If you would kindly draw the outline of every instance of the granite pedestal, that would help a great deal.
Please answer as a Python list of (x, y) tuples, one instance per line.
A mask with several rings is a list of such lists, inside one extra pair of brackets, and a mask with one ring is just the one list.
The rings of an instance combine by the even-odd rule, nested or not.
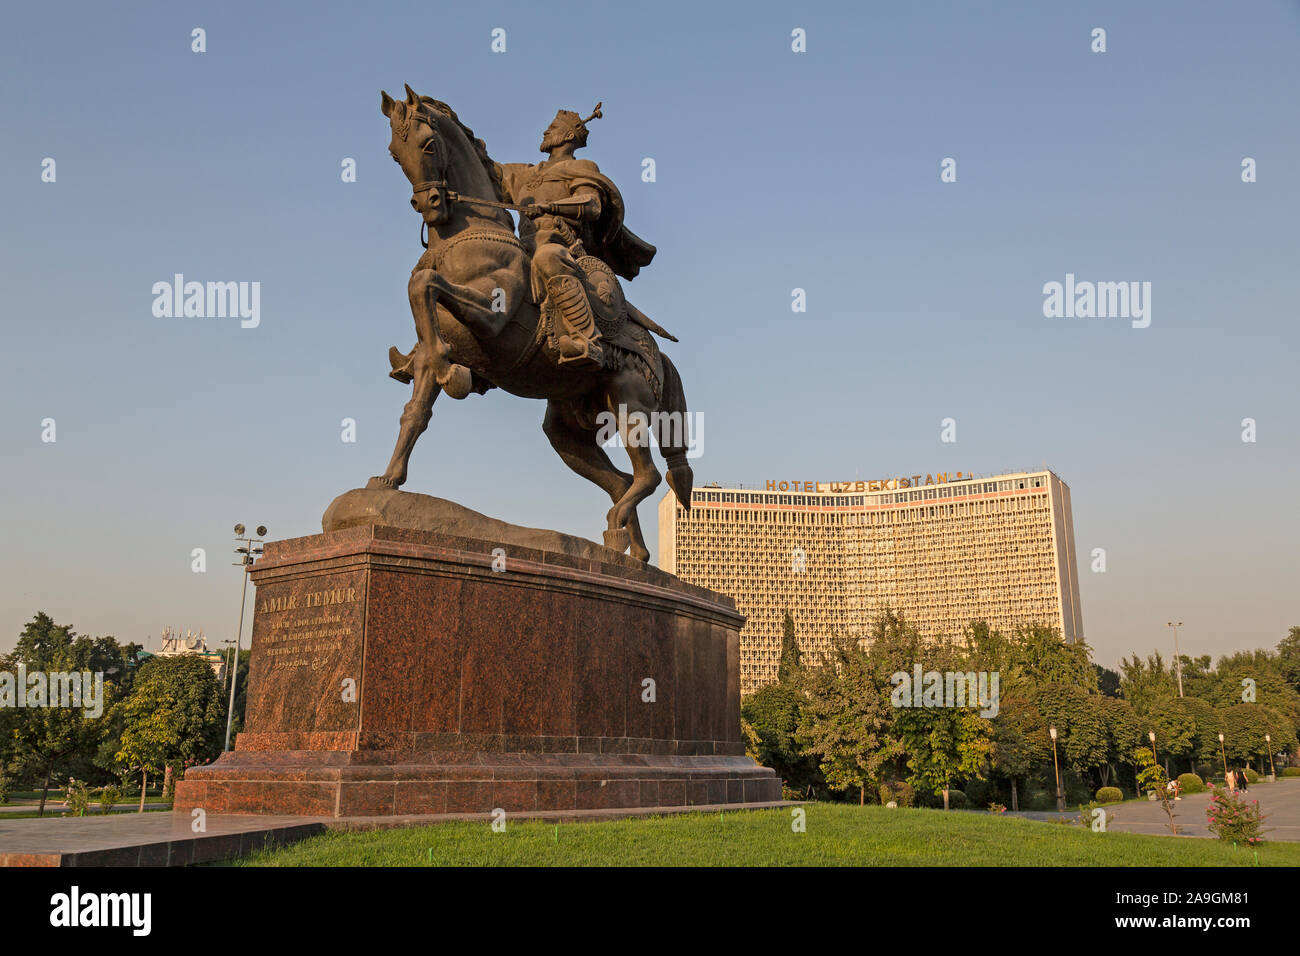
[(693, 805), (758, 804), (781, 800), (780, 780), (746, 756), (740, 734), (738, 632), (743, 622), (732, 600), (596, 545), (549, 550), (520, 546), (518, 536), (475, 538), (364, 523), (307, 537), (269, 543), (252, 574), (256, 590), (245, 732), (238, 734), (234, 750), (208, 766), (190, 769), (176, 787), (176, 812), (291, 814), (342, 817), (455, 813), (667, 808)]

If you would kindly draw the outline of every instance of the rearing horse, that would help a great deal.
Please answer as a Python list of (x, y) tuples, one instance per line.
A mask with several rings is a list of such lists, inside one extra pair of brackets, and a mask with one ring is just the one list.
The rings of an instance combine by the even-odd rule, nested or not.
[[(668, 467), (668, 482), (680, 502), (689, 509), (693, 477), (687, 458), (687, 407), (681, 380), (673, 364), (640, 326), (633, 327), (634, 348), (603, 342), (609, 357), (602, 368), (561, 367), (552, 344), (554, 323), (531, 297), (530, 260), (503, 205), (500, 172), (483, 145), (444, 102), (417, 95), (407, 85), (405, 102), (382, 93), (381, 108), (393, 132), (388, 150), (413, 186), (412, 204), (428, 232), (427, 248), (411, 272), (408, 293), (418, 339), (410, 354), (391, 349), (392, 377), (412, 384), (412, 395), (402, 412), (395, 450), (384, 475), (371, 478), (366, 488), (397, 488), (406, 481), (410, 452), (430, 421), (433, 403), (441, 390), (456, 400), (497, 386), (517, 396), (548, 400), (542, 430), (568, 467), (602, 488), (612, 499), (603, 543), (646, 562), (649, 557), (635, 510), (662, 479), (651, 454), (649, 435), (653, 430)], [(611, 421), (624, 440), (634, 473), (619, 471), (604, 452), (599, 435), (612, 438)]]

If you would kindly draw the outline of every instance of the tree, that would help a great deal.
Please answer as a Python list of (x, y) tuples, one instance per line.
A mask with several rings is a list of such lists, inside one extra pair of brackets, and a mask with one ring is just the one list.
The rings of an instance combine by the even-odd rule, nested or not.
[(1283, 677), (1296, 691), (1300, 692), (1300, 626), (1292, 626), (1287, 636), (1282, 639), (1277, 648), (1278, 653), (1279, 669)]
[(1018, 671), (1021, 678), (1030, 684), (1056, 684), (1073, 686), (1090, 693), (1098, 693), (1098, 676), (1092, 664), (1090, 646), (1082, 641), (1066, 643), (1055, 629), (1039, 624), (1018, 627), (1011, 645), (1011, 665)]
[[(51, 673), (87, 673), (102, 676), (103, 699), (96, 704), (100, 713), (89, 712), (84, 688), (81, 707), (54, 706), (58, 701), (46, 699), (48, 706), (0, 707), (0, 726), (8, 743), (7, 759), (20, 771), (41, 782), (42, 794), (38, 814), (43, 814), (51, 780), (57, 775), (93, 776), (96, 768), (93, 759), (112, 724), (105, 716), (131, 677), (130, 665), (139, 645), (120, 646), (112, 637), (93, 638), (77, 634), (70, 626), (58, 625), (45, 612), (38, 612), (20, 635), (13, 652), (4, 658), (0, 670), (16, 674), (20, 665), (31, 675), (41, 674), (48, 691)], [(29, 701), (28, 688), (14, 686)]]
[(1138, 716), (1128, 701), (1119, 698), (1101, 697), (1100, 703), (1107, 730), (1107, 761), (1099, 769), (1101, 786), (1110, 786), (1110, 772), (1112, 764), (1122, 764), (1133, 766), (1133, 753), (1143, 740), (1143, 734)]
[(1156, 736), (1156, 754), (1164, 759), (1166, 765), (1179, 759), (1192, 760), (1198, 749), (1198, 729), (1195, 721), (1185, 704), (1177, 697), (1156, 701), (1144, 716), (1148, 731), (1154, 731)]
[(1134, 752), (1134, 760), (1139, 768), (1138, 779), (1139, 791), (1154, 792), (1168, 818), (1168, 824), (1172, 834), (1178, 835), (1178, 827), (1176, 823), (1172, 796), (1168, 788), (1168, 778), (1158, 763), (1155, 755), (1149, 748), (1141, 747)]
[(791, 789), (801, 790), (820, 782), (816, 761), (804, 753), (796, 739), (803, 696), (796, 681), (790, 680), (765, 685), (743, 702), (741, 708), (742, 717), (753, 733), (752, 755), (760, 763), (775, 770)]
[(121, 703), (123, 730), (116, 762), (125, 770), (139, 770), (142, 775), (142, 806), (149, 773), (160, 774), (164, 768), (209, 761), (220, 753), (224, 742), (225, 714), (220, 685), (207, 662), (198, 656), (184, 655), (172, 657), (154, 657), (141, 668), (131, 695)]
[(993, 737), (990, 755), (993, 770), (1009, 779), (1011, 786), (1012, 810), (1018, 810), (1018, 782), (1051, 757), (1046, 721), (1036, 707), (1023, 696), (1010, 696), (1001, 698), (998, 715), (993, 719)]
[(1046, 720), (1058, 729), (1058, 756), (1063, 757), (1066, 765), (1077, 773), (1084, 774), (1106, 765), (1109, 752), (1109, 740), (1104, 699), (1098, 694), (1091, 694), (1074, 685), (1045, 684), (1033, 692), (1030, 698)]
[(843, 792), (857, 787), (863, 803), (868, 787), (877, 787), (883, 766), (902, 755), (902, 748), (890, 733), (892, 710), (875, 675), (872, 658), (861, 649), (857, 638), (846, 638), (838, 642), (822, 663), (806, 672), (804, 685), (808, 697), (800, 712), (796, 736), (804, 752), (816, 759), (826, 783), (832, 789)]
[(1159, 700), (1177, 697), (1177, 688), (1175, 676), (1165, 665), (1158, 651), (1144, 662), (1135, 655), (1130, 659), (1123, 659), (1120, 666), (1121, 678), (1120, 688), (1122, 697), (1129, 701), (1138, 715), (1144, 715)]
[(1115, 698), (1120, 698), (1120, 676), (1118, 672), (1095, 663), (1093, 667), (1097, 680), (1099, 692), (1106, 697)]
[[(991, 720), (981, 717), (975, 708), (976, 702), (967, 697), (962, 707), (952, 706), (956, 701), (944, 701), (945, 706), (896, 708), (892, 731), (907, 755), (908, 783), (917, 789), (943, 795), (944, 810), (949, 809), (949, 791), (952, 781), (981, 776), (991, 751), (993, 736)], [(926, 648), (925, 660), (919, 661), (923, 672), (966, 672), (968, 665), (958, 647), (938, 643)]]
[(964, 707), (903, 708), (896, 712), (893, 731), (907, 755), (907, 765), (911, 772), (907, 781), (916, 788), (943, 795), (944, 810), (949, 809), (949, 790), (954, 779), (960, 780), (980, 776), (992, 748), (993, 735), (991, 721)]
[(782, 645), (777, 677), (778, 682), (789, 683), (796, 680), (801, 670), (801, 653), (796, 640), (794, 622), (790, 612), (787, 608), (784, 615)]

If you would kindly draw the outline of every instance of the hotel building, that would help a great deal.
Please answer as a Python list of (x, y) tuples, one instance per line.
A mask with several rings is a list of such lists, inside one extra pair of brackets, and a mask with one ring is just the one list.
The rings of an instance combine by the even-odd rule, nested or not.
[(741, 694), (749, 694), (776, 678), (785, 610), (792, 612), (800, 650), (814, 656), (828, 650), (837, 637), (866, 634), (874, 618), (887, 607), (898, 611), (926, 637), (957, 637), (975, 619), (1007, 632), (1022, 624), (1042, 623), (1057, 629), (1067, 642), (1083, 638), (1069, 487), (1047, 470), (985, 477), (944, 475), (843, 483), (768, 481), (764, 490), (710, 486), (694, 489), (689, 513), (669, 491), (659, 504), (659, 566), (689, 582), (733, 596), (747, 621), (740, 635)]

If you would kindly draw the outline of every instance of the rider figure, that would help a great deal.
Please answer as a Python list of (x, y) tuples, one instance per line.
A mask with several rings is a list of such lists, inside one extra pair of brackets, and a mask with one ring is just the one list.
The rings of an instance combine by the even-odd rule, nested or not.
[(588, 296), (590, 286), (577, 259), (590, 254), (606, 262), (615, 273), (631, 280), (653, 257), (655, 249), (623, 227), (623, 200), (616, 187), (592, 161), (575, 158), (574, 153), (588, 142), (587, 122), (601, 116), (600, 103), (586, 120), (570, 110), (560, 110), (545, 132), (539, 148), (549, 159), (537, 165), (500, 164), (503, 186), (508, 198), (520, 207), (519, 234), (532, 256), (532, 294), (539, 304), (549, 296), (564, 327), (556, 339), (561, 364), (599, 368), (604, 361), (600, 335)]

